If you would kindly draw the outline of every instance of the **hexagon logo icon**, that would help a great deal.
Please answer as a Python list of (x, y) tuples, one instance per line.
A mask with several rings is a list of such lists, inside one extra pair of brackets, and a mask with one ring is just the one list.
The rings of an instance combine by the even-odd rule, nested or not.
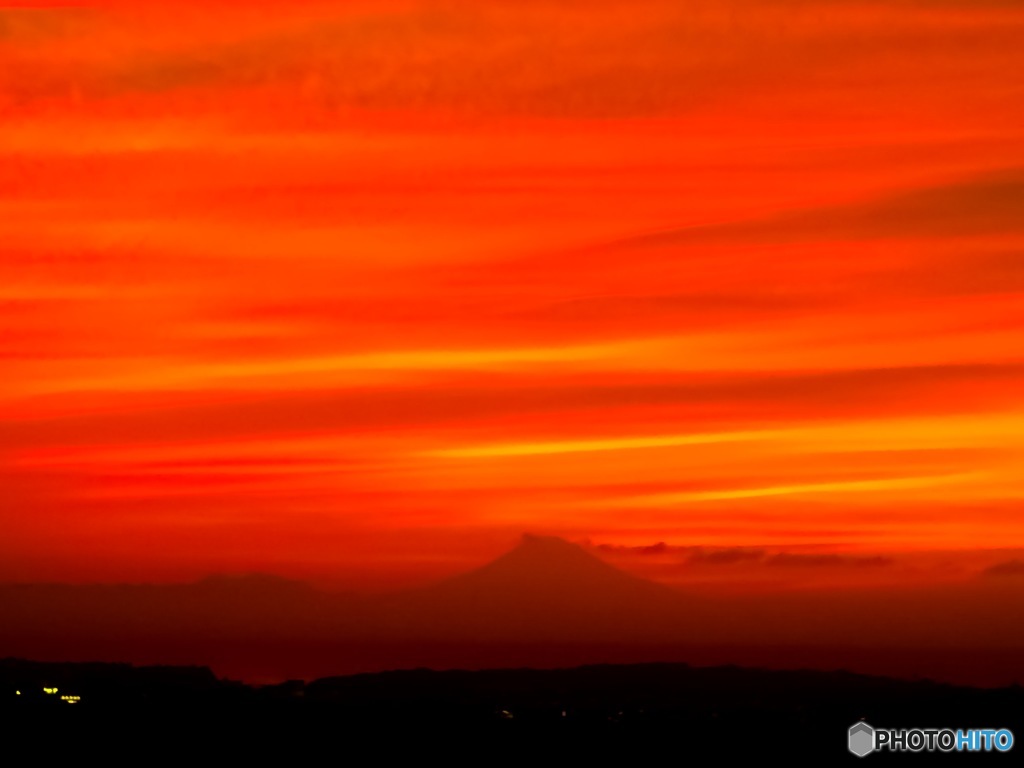
[(864, 722), (859, 722), (850, 727), (848, 734), (848, 747), (850, 752), (859, 757), (863, 757), (874, 751), (874, 728)]

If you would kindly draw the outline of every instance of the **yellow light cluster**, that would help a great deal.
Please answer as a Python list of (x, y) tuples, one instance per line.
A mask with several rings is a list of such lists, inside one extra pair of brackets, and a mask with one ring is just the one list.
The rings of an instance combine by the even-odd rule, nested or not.
[(44, 687), (43, 689), (44, 693), (51, 695), (55, 694), (59, 691), (57, 687)]
[(81, 699), (81, 697), (77, 695), (61, 695), (61, 700), (66, 702), (72, 704), (78, 703)]

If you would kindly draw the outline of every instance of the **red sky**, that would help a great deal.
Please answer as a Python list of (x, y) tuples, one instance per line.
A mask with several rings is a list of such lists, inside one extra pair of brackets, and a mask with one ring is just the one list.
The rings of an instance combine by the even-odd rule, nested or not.
[(257, 2), (17, 3), (0, 13), (0, 581), (181, 581), (213, 572), (267, 571), (346, 588), (384, 588), (427, 581), (477, 565), (512, 545), (523, 530), (588, 542), (614, 563), (665, 582), (756, 586), (955, 581), (1022, 557), (1024, 471), (1024, 7), (1008, 0), (772, 0)]

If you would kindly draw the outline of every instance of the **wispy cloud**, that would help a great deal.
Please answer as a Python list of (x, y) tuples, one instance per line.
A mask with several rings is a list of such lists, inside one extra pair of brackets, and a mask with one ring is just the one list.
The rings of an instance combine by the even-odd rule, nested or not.
[(0, 470), (4, 484), (0, 577), (43, 572), (58, 551), (83, 579), (92, 567), (140, 578), (162, 557), (231, 564), (279, 542), (281, 568), (333, 570), (340, 559), (416, 562), (415, 547), (474, 565), (526, 529), (629, 544), (661, 540), (641, 559), (707, 573), (753, 570), (766, 579), (799, 578), (800, 568), (767, 568), (776, 556), (822, 556), (816, 572), (883, 577), (850, 561), (927, 548), (983, 550), (1020, 536), (1024, 357), (1021, 89), (1023, 9), (1013, 2), (752, 1), (537, 3), (399, 0), (380, 2), (22, 3), (0, 17), (0, 359)]
[(1024, 560), (1018, 559), (1012, 559), (995, 564), (985, 569), (982, 575), (994, 577), (1019, 577), (1024, 576)]

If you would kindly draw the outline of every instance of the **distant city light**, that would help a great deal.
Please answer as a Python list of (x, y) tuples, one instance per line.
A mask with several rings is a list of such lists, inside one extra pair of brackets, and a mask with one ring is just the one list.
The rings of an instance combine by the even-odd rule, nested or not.
[(75, 695), (61, 695), (61, 700), (66, 702), (70, 704), (76, 704), (81, 700), (81, 696)]
[(43, 689), (44, 693), (52, 695), (57, 693), (59, 688), (55, 687), (43, 687)]

